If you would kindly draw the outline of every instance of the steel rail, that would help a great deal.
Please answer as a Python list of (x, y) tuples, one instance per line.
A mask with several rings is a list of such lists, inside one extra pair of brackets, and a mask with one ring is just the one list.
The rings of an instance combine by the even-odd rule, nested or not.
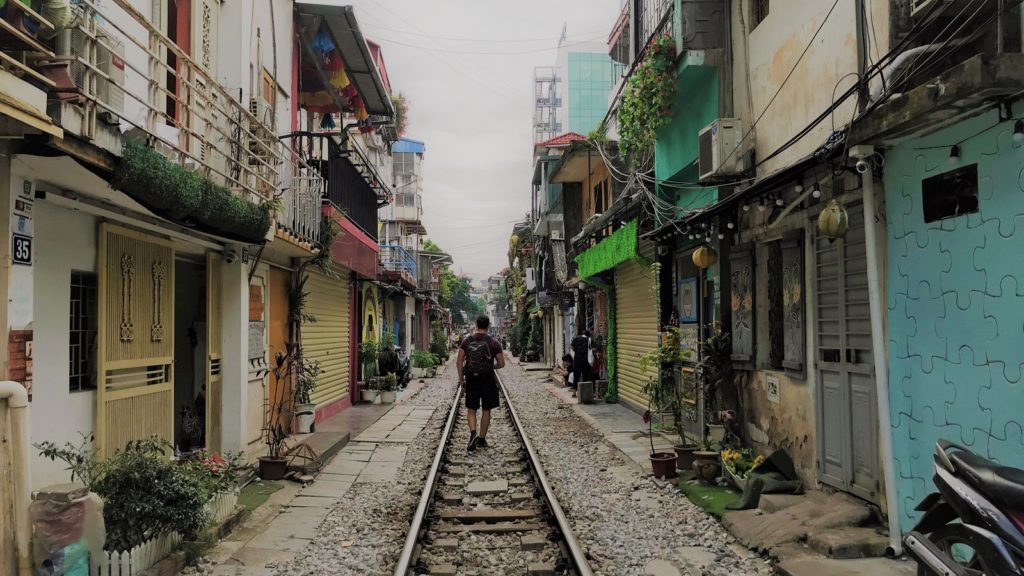
[(539, 457), (535, 451), (513, 405), (509, 400), (509, 394), (499, 375), (498, 380), (499, 388), (505, 398), (506, 408), (511, 416), (512, 421), (526, 449), (534, 475), (542, 490), (545, 499), (561, 533), (567, 547), (569, 555), (569, 559), (576, 571), (576, 576), (594, 576), (584, 552), (576, 539), (566, 516), (557, 499), (540, 463)]
[(406, 576), (411, 573), (411, 564), (429, 507), (437, 488), (438, 473), (460, 408), (460, 401), (462, 394), (462, 386), (456, 386), (456, 391), (448, 417), (431, 466), (425, 480), (425, 485), (418, 505), (411, 522), (404, 547), (393, 572), (394, 576)]

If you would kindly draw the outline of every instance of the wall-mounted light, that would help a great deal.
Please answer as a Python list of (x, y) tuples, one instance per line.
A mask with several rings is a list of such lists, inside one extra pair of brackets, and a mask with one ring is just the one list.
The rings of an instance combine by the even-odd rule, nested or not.
[(735, 225), (732, 221), (729, 221), (727, 224), (727, 228), (731, 230), (732, 229), (734, 229)]
[(814, 199), (818, 199), (822, 197), (822, 192), (818, 183), (815, 183), (813, 188), (811, 194)]
[(1014, 124), (1014, 128), (1012, 138), (1015, 143), (1019, 144), (1024, 143), (1024, 121), (1020, 120), (1016, 120)]
[(776, 205), (780, 207), (784, 206), (785, 202), (783, 198), (781, 196), (777, 197), (775, 201)]
[(742, 206), (742, 210), (747, 213), (750, 209), (750, 204), (745, 202)]
[(803, 192), (804, 188), (804, 187), (801, 183), (797, 183), (794, 187), (794, 191), (798, 194)]
[(950, 149), (949, 159), (948, 160), (950, 165), (955, 165), (959, 163), (961, 156), (961, 151), (959, 145), (953, 145)]

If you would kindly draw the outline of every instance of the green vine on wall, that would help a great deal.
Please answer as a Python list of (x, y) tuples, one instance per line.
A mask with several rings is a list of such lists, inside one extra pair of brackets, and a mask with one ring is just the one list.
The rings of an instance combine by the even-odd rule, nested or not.
[(666, 34), (651, 39), (644, 59), (630, 78), (617, 114), (618, 131), (620, 136), (619, 149), (624, 156), (634, 158), (637, 154), (651, 149), (655, 143), (657, 132), (671, 121), (676, 95), (676, 75), (673, 69), (676, 54), (674, 37)]
[(617, 306), (615, 292), (611, 286), (604, 288), (608, 303), (608, 338), (606, 355), (609, 380), (605, 396), (605, 402), (612, 403), (617, 402), (618, 397), (617, 388)]
[(610, 269), (623, 262), (636, 258), (638, 242), (637, 238), (638, 224), (637, 220), (633, 220), (597, 244), (577, 256), (576, 260), (581, 278), (587, 278)]

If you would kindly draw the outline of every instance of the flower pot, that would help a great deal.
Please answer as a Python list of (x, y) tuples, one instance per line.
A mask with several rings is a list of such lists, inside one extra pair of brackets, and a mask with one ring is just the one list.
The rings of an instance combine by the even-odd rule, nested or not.
[(391, 404), (395, 402), (396, 398), (396, 391), (380, 391), (381, 404)]
[(723, 469), (727, 477), (738, 490), (744, 491), (748, 482), (749, 477), (743, 478), (738, 475), (731, 470), (728, 466), (724, 466)]
[(585, 404), (590, 404), (594, 403), (595, 382), (589, 381), (585, 381), (579, 383), (578, 390), (578, 398), (580, 403)]
[(725, 429), (724, 425), (716, 424), (708, 424), (709, 433), (709, 437), (711, 441), (719, 444), (724, 440), (725, 436)]
[(307, 434), (313, 431), (315, 419), (315, 404), (298, 404), (295, 406), (296, 428), (296, 432), (302, 434)]
[(676, 457), (675, 453), (669, 452), (654, 452), (649, 455), (652, 467), (653, 475), (657, 478), (665, 478), (667, 479), (676, 477)]
[(715, 451), (705, 451), (701, 450), (694, 452), (695, 460), (692, 467), (699, 481), (705, 484), (711, 484), (720, 476), (721, 470), (720, 454)]
[(677, 462), (676, 464), (677, 470), (693, 470), (693, 464), (696, 460), (695, 454), (698, 450), (698, 447), (694, 446), (674, 445), (673, 449), (677, 457)]
[(427, 370), (426, 368), (412, 367), (411, 371), (414, 378), (422, 378), (426, 376)]
[(362, 388), (360, 392), (362, 402), (373, 403), (376, 397), (376, 391), (372, 389), (368, 388)]
[(273, 458), (264, 456), (259, 458), (259, 469), (260, 477), (264, 480), (280, 480), (284, 478), (287, 470), (287, 459), (281, 458)]

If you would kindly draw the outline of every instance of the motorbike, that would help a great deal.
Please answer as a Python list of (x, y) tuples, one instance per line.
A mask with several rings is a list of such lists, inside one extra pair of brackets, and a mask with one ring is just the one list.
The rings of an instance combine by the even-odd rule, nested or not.
[(936, 443), (934, 459), (935, 473), (933, 479), (937, 491), (928, 495), (915, 509), (925, 513), (911, 532), (904, 538), (905, 550), (918, 563), (918, 576), (1024, 576), (1024, 470), (1003, 466), (979, 456), (967, 448), (945, 440)]

